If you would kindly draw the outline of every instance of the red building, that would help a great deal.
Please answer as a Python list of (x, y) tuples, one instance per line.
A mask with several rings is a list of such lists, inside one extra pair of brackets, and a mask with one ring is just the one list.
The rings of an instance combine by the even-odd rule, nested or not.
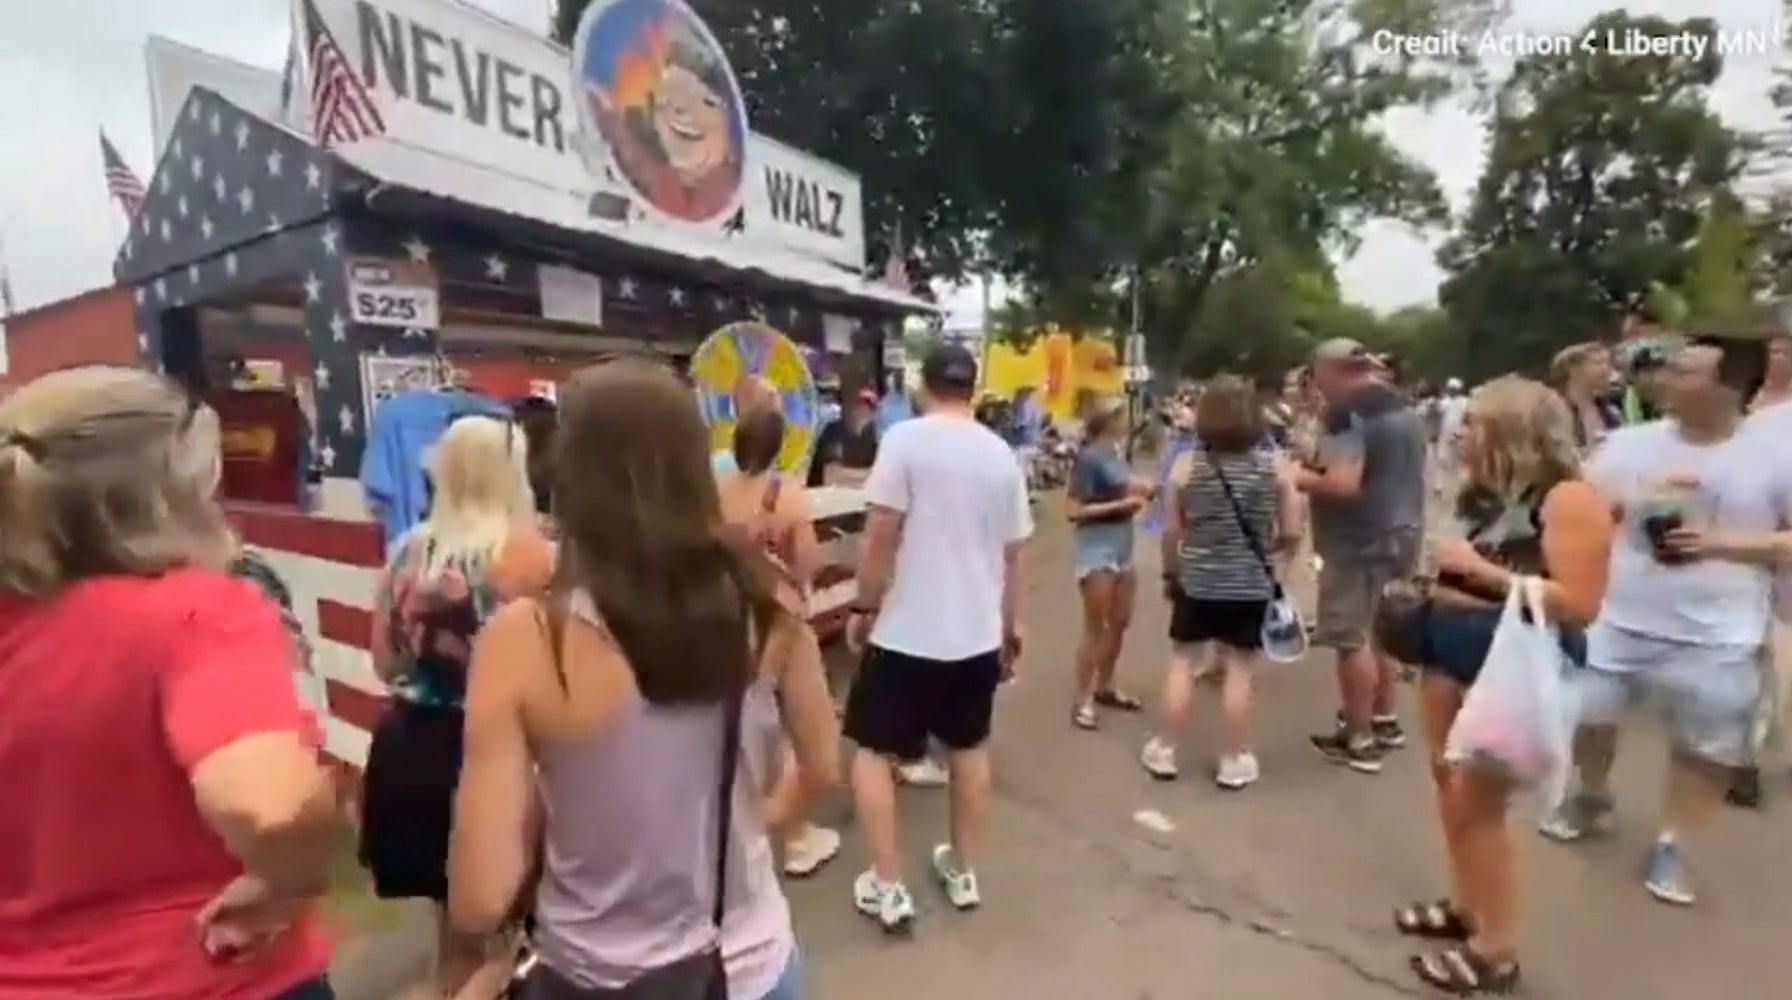
[(140, 358), (130, 291), (115, 285), (95, 289), (10, 316), (5, 321), (6, 349), (9, 363), (7, 373), (0, 376), (0, 394), (50, 371), (81, 364), (104, 363), (135, 366)]

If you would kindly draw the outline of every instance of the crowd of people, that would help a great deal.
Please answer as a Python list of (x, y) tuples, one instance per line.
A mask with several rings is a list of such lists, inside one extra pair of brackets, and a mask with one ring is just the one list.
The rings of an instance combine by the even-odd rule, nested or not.
[[(854, 394), (821, 437), (807, 482), (862, 488), (868, 511), (846, 640), (858, 663), (839, 713), (804, 601), (819, 561), (805, 492), (775, 470), (785, 428), (768, 386), (742, 383), (732, 447), (714, 455), (687, 386), (660, 362), (622, 358), (577, 373), (553, 412), (455, 419), (430, 455), (428, 514), (396, 540), (373, 601), (371, 659), (392, 698), (373, 738), (358, 804), (360, 856), (379, 895), (435, 902), (440, 946), (425, 997), (790, 999), (804, 996), (803, 961), (780, 876), (810, 875), (841, 851), (841, 837), (809, 816), (845, 780), (869, 864), (851, 883), (854, 908), (889, 933), (917, 919), (900, 847), (899, 782), (949, 785), (950, 828), (928, 855), (928, 873), (958, 910), (980, 906), (992, 794), (989, 740), (998, 691), (1023, 662), (1026, 562), (1046, 419), (1024, 398), (998, 420), (977, 406), (978, 362), (964, 347), (939, 345), (922, 362), (915, 413), (886, 418), (887, 398)], [(1776, 577), (1792, 560), (1792, 339), (1768, 343), (1700, 339), (1627, 357), (1615, 397), (1612, 348), (1594, 343), (1562, 352), (1548, 384), (1512, 375), (1416, 400), (1385, 361), (1347, 339), (1323, 343), (1268, 408), (1250, 382), (1222, 375), (1172, 403), (1158, 474), (1140, 475), (1128, 457), (1128, 407), (1096, 399), (1083, 412), (1065, 479), (1083, 634), (1064, 679), (1074, 729), (1149, 707), (1119, 686), (1116, 667), (1140, 599), (1170, 603), (1161, 692), (1139, 762), (1156, 779), (1173, 780), (1199, 679), (1215, 680), (1221, 707), (1216, 784), (1240, 792), (1260, 780), (1251, 704), (1256, 665), (1324, 648), (1335, 656), (1339, 709), (1310, 738), (1324, 760), (1372, 776), (1407, 739), (1397, 707), (1400, 677), (1418, 671), (1417, 710), (1451, 874), (1445, 895), (1396, 909), (1397, 929), (1441, 944), (1412, 958), (1414, 975), (1456, 995), (1510, 992), (1519, 981), (1517, 865), (1507, 807), (1530, 781), (1448, 750), (1515, 593), (1558, 638), (1558, 667), (1580, 695), (1571, 789), (1541, 831), (1565, 843), (1610, 831), (1618, 726), (1644, 696), (1668, 711), (1674, 756), (1644, 885), (1664, 903), (1695, 902), (1686, 853), (1728, 796), (1748, 802), (1774, 724), (1787, 637), (1772, 632)], [(344, 811), (291, 682), (302, 638), (221, 514), (218, 419), (161, 375), (93, 366), (46, 375), (0, 401), (0, 763), (14, 807), (0, 814), (0, 996), (28, 1000), (71, 997), (327, 1000), (327, 950), (312, 911), (332, 872)], [(1161, 544), (1161, 587), (1139, 588), (1141, 532)], [(1307, 565), (1317, 572), (1315, 613), (1301, 613), (1289, 589)]]

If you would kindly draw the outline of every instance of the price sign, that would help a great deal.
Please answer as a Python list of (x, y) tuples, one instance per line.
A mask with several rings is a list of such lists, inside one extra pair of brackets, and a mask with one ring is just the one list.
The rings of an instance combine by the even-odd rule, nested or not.
[(351, 319), (357, 323), (378, 326), (435, 329), (440, 325), (439, 290), (434, 271), (427, 264), (371, 258), (353, 258), (347, 264), (347, 284)]

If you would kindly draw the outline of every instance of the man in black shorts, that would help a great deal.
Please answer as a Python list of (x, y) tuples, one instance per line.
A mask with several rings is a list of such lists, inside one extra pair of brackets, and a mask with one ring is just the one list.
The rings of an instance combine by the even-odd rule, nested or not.
[(983, 838), (991, 790), (988, 738), (995, 692), (1019, 648), (1018, 603), (1022, 546), (1033, 529), (1024, 475), (1006, 441), (976, 421), (971, 407), (978, 367), (970, 352), (954, 344), (930, 351), (921, 368), (927, 413), (890, 428), (864, 487), (869, 508), (849, 642), (866, 649), (865, 661), (848, 697), (844, 732), (859, 745), (851, 767), (856, 809), (873, 865), (854, 882), (854, 905), (888, 931), (905, 930), (915, 917), (912, 897), (902, 880), (896, 816), (894, 764), (922, 758), (931, 737), (946, 747), (951, 778), (951, 840), (933, 848), (932, 869), (955, 908), (973, 909), (982, 899), (971, 861)]

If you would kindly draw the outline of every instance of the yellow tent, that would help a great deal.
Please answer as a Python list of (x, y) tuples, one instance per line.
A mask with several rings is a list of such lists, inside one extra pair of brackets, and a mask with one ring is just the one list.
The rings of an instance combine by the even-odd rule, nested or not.
[(1053, 326), (1036, 338), (1027, 350), (1018, 350), (1004, 343), (992, 342), (986, 347), (984, 393), (1011, 400), (1021, 387), (1032, 387), (1041, 395), (1052, 418), (1059, 420), (1070, 418), (1079, 395), (1085, 390), (1100, 395), (1115, 395), (1124, 391), (1123, 374), (1115, 345), (1106, 333), (1086, 335), (1080, 338)]

